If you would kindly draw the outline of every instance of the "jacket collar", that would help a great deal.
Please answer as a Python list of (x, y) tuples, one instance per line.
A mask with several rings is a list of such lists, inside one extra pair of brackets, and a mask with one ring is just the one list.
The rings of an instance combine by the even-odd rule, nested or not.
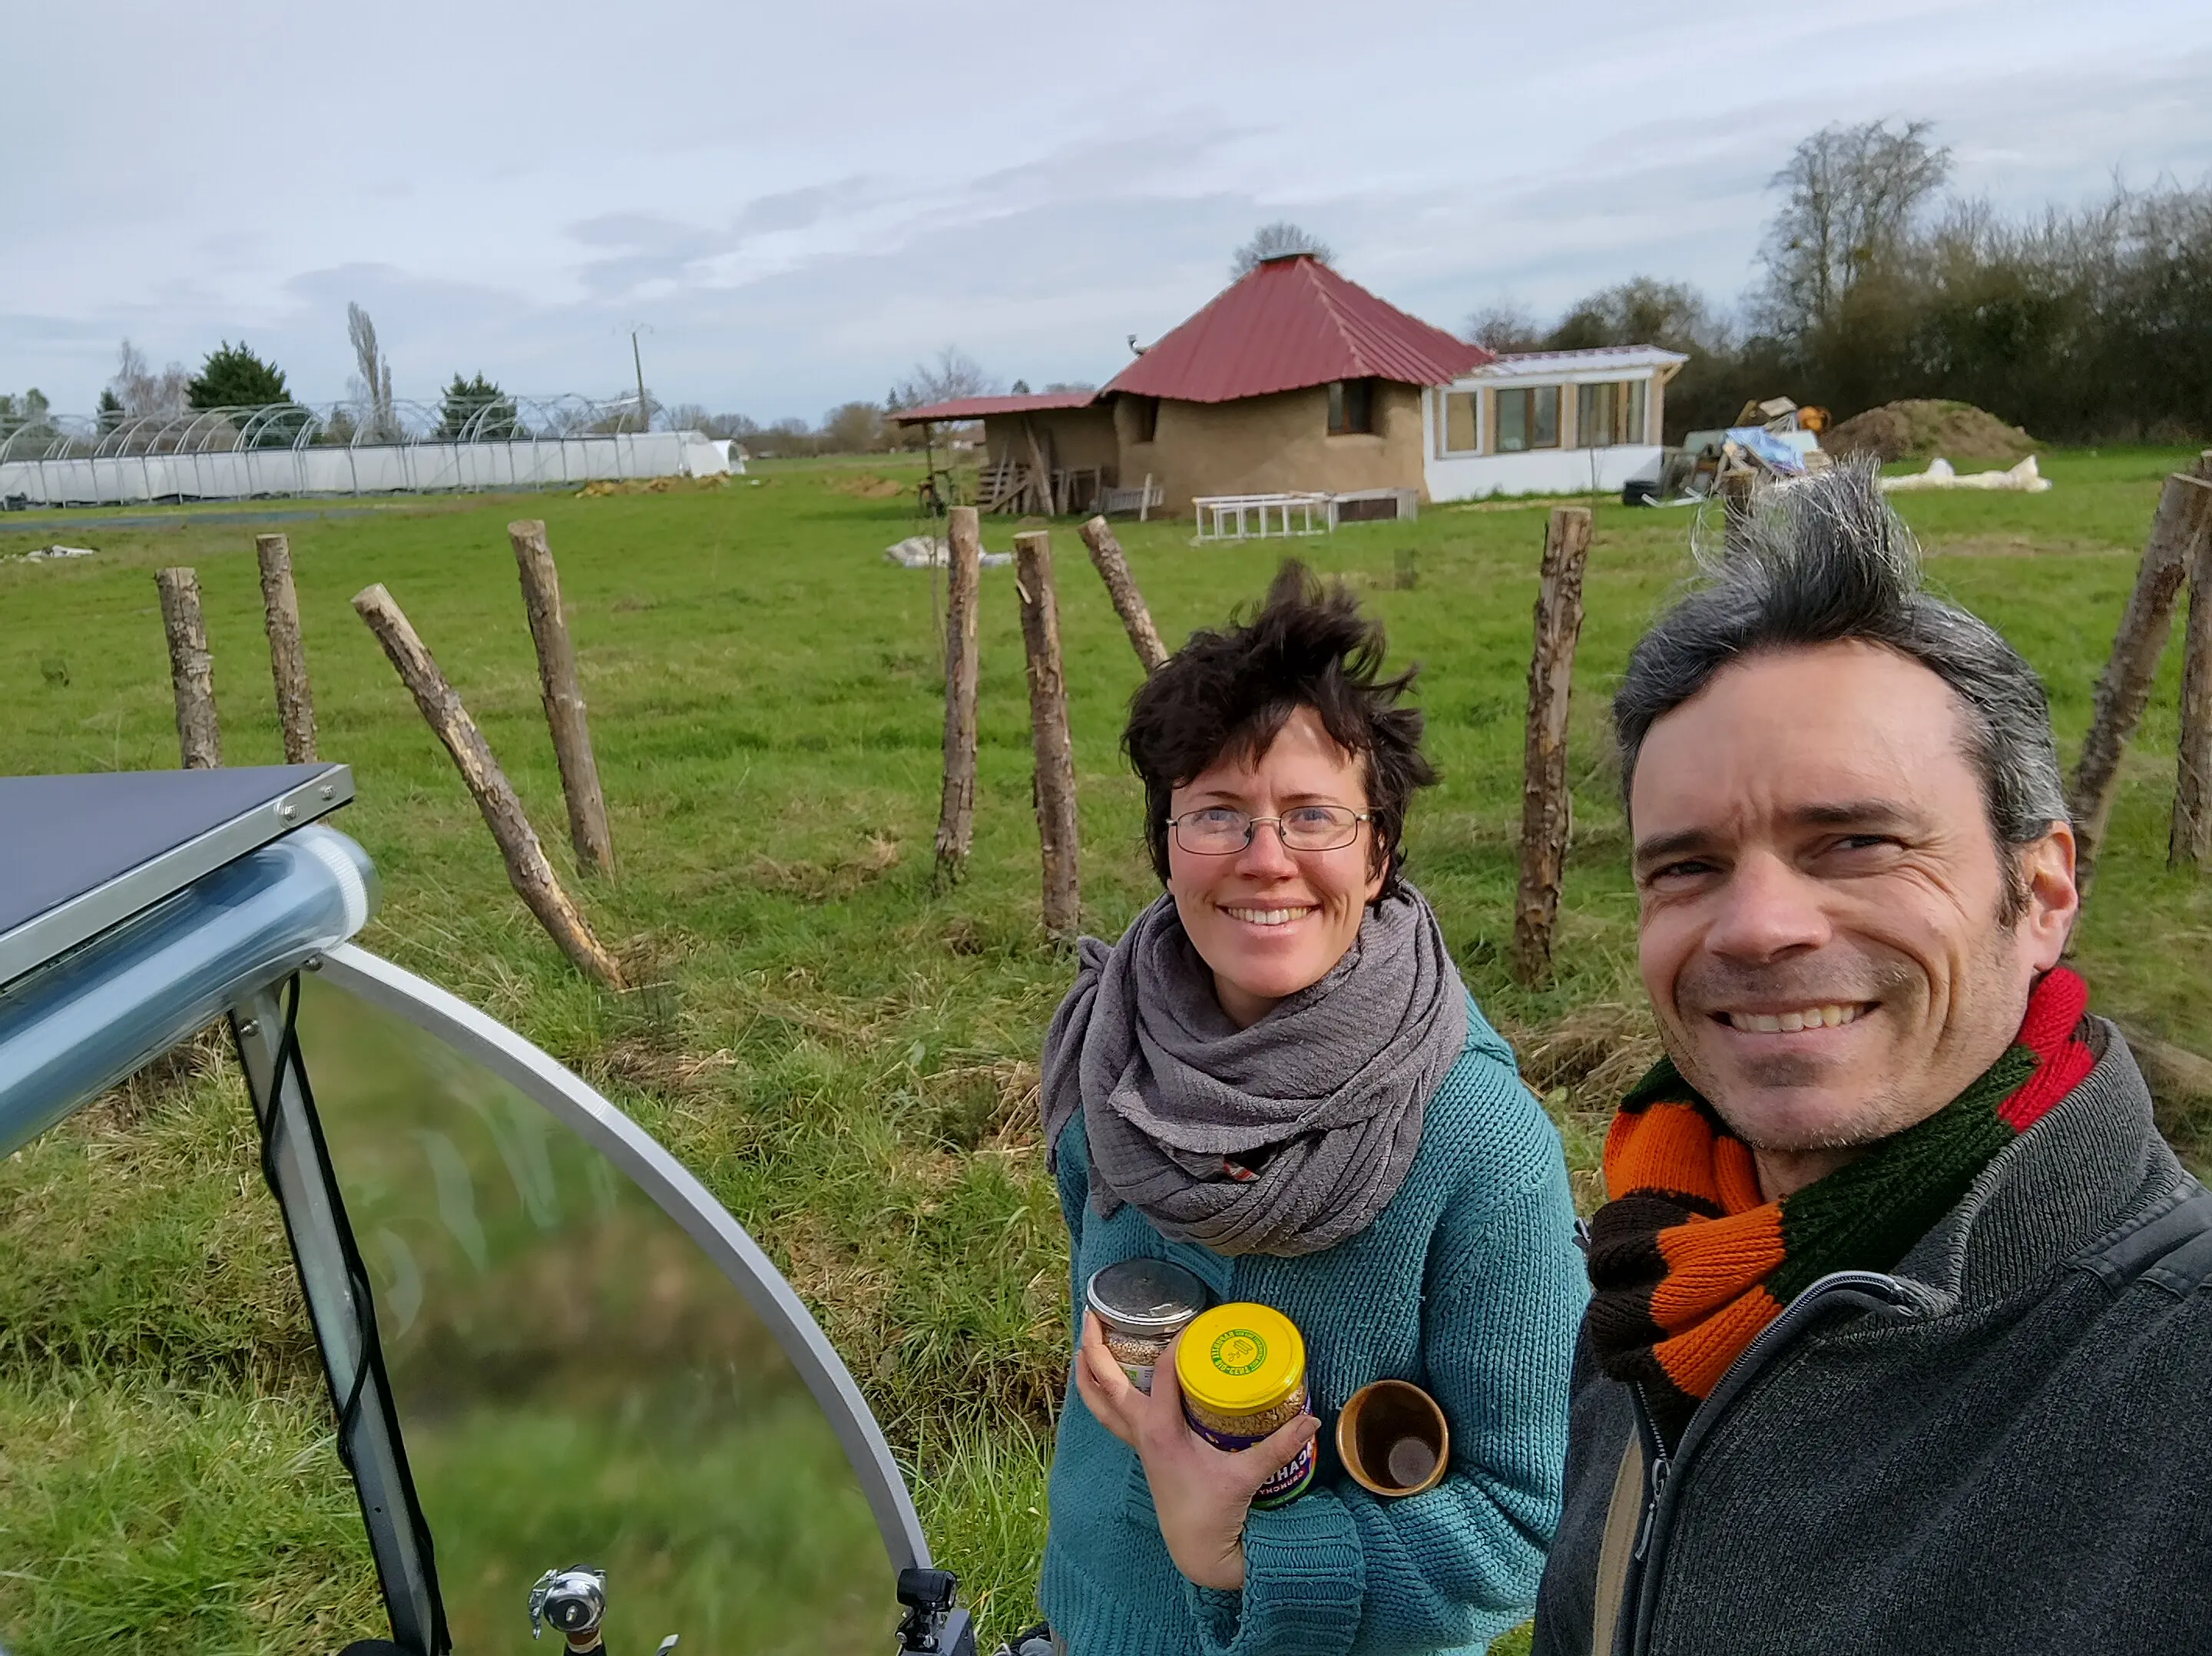
[(2041, 1119), (1992, 1159), (1960, 1202), (1909, 1251), (1894, 1274), (1930, 1288), (1954, 1311), (1996, 1304), (2048, 1278), (2068, 1261), (2091, 1251), (2146, 1199), (2183, 1178), (2182, 1169), (2154, 1129), (2150, 1093), (2122, 1035), (2106, 1020), (2092, 1019), (2092, 1043), (2100, 1055), (2089, 1075)]

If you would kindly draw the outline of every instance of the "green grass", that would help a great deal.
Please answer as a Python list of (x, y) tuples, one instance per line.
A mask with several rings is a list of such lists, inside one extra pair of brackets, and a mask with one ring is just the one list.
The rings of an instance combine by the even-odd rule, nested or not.
[[(384, 901), (362, 941), (507, 1020), (602, 1087), (694, 1167), (787, 1271), (848, 1361), (907, 1464), (933, 1541), (999, 1635), (1026, 1620), (1043, 1525), (1043, 1463), (1066, 1359), (1065, 1244), (1034, 1131), (1036, 1044), (1071, 969), (1040, 937), (1025, 697), (1012, 571), (985, 571), (977, 846), (967, 881), (948, 893), (930, 884), (942, 711), (932, 576), (889, 565), (880, 549), (916, 528), (904, 498), (869, 498), (869, 475), (912, 478), (919, 466), (890, 460), (863, 467), (789, 465), (714, 490), (434, 501), (422, 508), (289, 524), (325, 755), (355, 765), (361, 797), (338, 820), (376, 859)], [(376, 1628), (368, 1564), (240, 1093), (218, 1055), (145, 1077), (0, 1166), (0, 1623), (18, 1651), (315, 1651)], [(1687, 573), (1686, 513), (1599, 507), (1572, 728), (1577, 818), (1555, 984), (1528, 994), (1507, 978), (1531, 607), (1542, 503), (1430, 509), (1417, 524), (1358, 525), (1291, 550), (1358, 583), (1419, 681), (1443, 782), (1416, 807), (1408, 849), (1468, 981), (1556, 1111), (1585, 1197), (1609, 1096), (1650, 1050), (1602, 709), (1629, 646), (1657, 601)], [(172, 766), (177, 753), (153, 569), (187, 563), (200, 571), (230, 763), (278, 760), (249, 525), (88, 532), (97, 559), (0, 566), (0, 770), (18, 773)], [(514, 900), (475, 809), (347, 600), (372, 581), (387, 584), (469, 703), (565, 872), (564, 819), (504, 522), (546, 517), (580, 655), (623, 872), (577, 887), (593, 922), (645, 989), (612, 998), (580, 982)], [(2047, 496), (1905, 496), (1942, 588), (2002, 625), (2045, 674), (2070, 758), (2173, 451), (2046, 454)], [(2171, 659), (2124, 781), (2080, 953), (2101, 1007), (2200, 1051), (2212, 1051), (2212, 1001), (2203, 994), (2212, 892), (2163, 865), (2178, 691)], [(1085, 924), (1110, 936), (1155, 892), (1116, 737), (1138, 666), (1073, 533), (1055, 533), (1081, 804)], [(1285, 545), (1193, 548), (1187, 524), (1121, 529), (1164, 636), (1213, 623), (1262, 590)], [(72, 534), (6, 533), (0, 554)], [(1394, 585), (1401, 551), (1416, 553), (1418, 585)], [(1005, 550), (1012, 524), (988, 520), (986, 545)]]

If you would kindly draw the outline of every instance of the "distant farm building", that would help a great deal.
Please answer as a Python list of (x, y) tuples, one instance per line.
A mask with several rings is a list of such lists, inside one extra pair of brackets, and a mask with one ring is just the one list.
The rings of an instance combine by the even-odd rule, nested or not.
[(1183, 514), (1198, 498), (1316, 495), (1339, 498), (1339, 516), (1395, 514), (1399, 501), (1457, 499), (1497, 494), (1615, 490), (1657, 460), (1666, 382), (1686, 358), (1646, 345), (1500, 356), (1402, 313), (1307, 254), (1266, 261), (1145, 350), (1101, 390), (959, 399), (899, 411), (901, 423), (982, 420), (986, 441), (981, 503), (989, 509), (1060, 513), (1145, 507)]

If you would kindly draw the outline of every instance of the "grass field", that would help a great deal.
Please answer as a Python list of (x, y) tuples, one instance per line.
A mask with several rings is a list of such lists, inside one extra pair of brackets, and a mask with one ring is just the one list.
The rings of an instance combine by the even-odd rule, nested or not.
[[(915, 526), (889, 464), (792, 466), (717, 487), (656, 494), (427, 501), (289, 524), (325, 755), (356, 767), (360, 800), (338, 819), (382, 871), (384, 904), (362, 941), (489, 1009), (592, 1079), (692, 1166), (781, 1265), (832, 1335), (906, 1462), (940, 1561), (961, 1571), (994, 1635), (1024, 1620), (1043, 1530), (1043, 1458), (1066, 1360), (1065, 1244), (1034, 1131), (1036, 1045), (1071, 965), (1041, 940), (1021, 649), (1011, 570), (985, 571), (977, 843), (969, 879), (948, 894), (930, 887), (942, 711), (933, 580), (880, 556)], [(0, 1166), (0, 1627), (15, 1651), (320, 1651), (378, 1628), (372, 1579), (244, 1103), (226, 1058), (210, 1047), (139, 1079)], [(1294, 550), (1358, 584), (1419, 680), (1443, 783), (1414, 808), (1408, 850), (1468, 980), (1555, 1111), (1585, 1199), (1609, 1097), (1651, 1051), (1634, 972), (1634, 909), (1601, 719), (1606, 696), (1640, 624), (1686, 569), (1687, 514), (1599, 506), (1572, 734), (1577, 809), (1555, 986), (1529, 995), (1507, 977), (1524, 692), (1542, 505), (1432, 508), (1416, 524), (1357, 525)], [(207, 603), (229, 762), (279, 760), (249, 526), (185, 524), (86, 533), (97, 558), (0, 567), (0, 773), (167, 767), (177, 757), (153, 569), (197, 566)], [(389, 586), (471, 705), (565, 869), (563, 817), (504, 523), (546, 518), (580, 654), (623, 872), (582, 898), (645, 989), (616, 999), (579, 982), (514, 899), (474, 807), (347, 600), (373, 581)], [(2173, 451), (2047, 454), (2051, 495), (1905, 497), (1942, 588), (1998, 623), (2045, 674), (2069, 760)], [(2171, 658), (2124, 782), (2079, 953), (2100, 1008), (2199, 1051), (2212, 1051), (2205, 970), (2212, 889), (2164, 867), (2179, 670)], [(1085, 924), (1110, 936), (1155, 892), (1116, 737), (1139, 668), (1072, 532), (1055, 533), (1082, 811)], [(1134, 573), (1171, 641), (1257, 596), (1284, 545), (1192, 548), (1186, 524), (1125, 528)], [(0, 521), (0, 555), (73, 534)], [(2212, 1135), (2179, 1117), (2170, 1129), (2201, 1161)]]

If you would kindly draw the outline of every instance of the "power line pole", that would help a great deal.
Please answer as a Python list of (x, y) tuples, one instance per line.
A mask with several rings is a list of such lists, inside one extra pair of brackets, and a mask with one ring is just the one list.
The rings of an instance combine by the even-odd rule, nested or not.
[(629, 331), (633, 349), (634, 366), (635, 372), (641, 432), (649, 429), (649, 408), (642, 372), (638, 336), (641, 332), (647, 331), (647, 325), (636, 324)]

